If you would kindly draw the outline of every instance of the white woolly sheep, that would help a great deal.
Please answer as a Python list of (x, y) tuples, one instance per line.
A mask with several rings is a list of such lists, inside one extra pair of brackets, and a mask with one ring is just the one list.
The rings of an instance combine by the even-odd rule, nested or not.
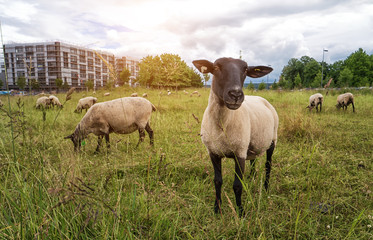
[(41, 96), (43, 97), (38, 98), (36, 102), (36, 106), (34, 106), (38, 109), (43, 108), (49, 108), (51, 104), (51, 100), (50, 98), (46, 96)]
[(347, 106), (351, 104), (352, 104), (353, 110), (353, 112), (355, 112), (354, 101), (354, 97), (352, 93), (349, 92), (342, 94), (337, 97), (337, 102), (336, 106), (339, 110), (342, 106), (343, 110), (347, 110)]
[(62, 108), (62, 105), (57, 97), (53, 95), (50, 95), (49, 98), (51, 101), (51, 106), (57, 106)]
[(97, 99), (98, 98), (89, 96), (90, 97), (87, 97), (80, 99), (74, 112), (79, 113), (81, 113), (84, 108), (86, 110), (86, 113), (88, 109), (96, 103), (97, 103)]
[(144, 98), (147, 98), (148, 97), (147, 93), (145, 93), (141, 96)]
[(262, 97), (254, 96), (244, 96), (242, 89), (246, 76), (255, 78), (264, 76), (272, 71), (272, 68), (264, 66), (248, 66), (247, 63), (239, 59), (227, 58), (220, 58), (213, 63), (207, 60), (197, 60), (193, 61), (194, 66), (202, 73), (209, 73), (213, 74), (212, 85), (209, 98), (208, 105), (204, 113), (201, 128), (201, 137), (203, 142), (207, 149), (213, 165), (215, 173), (214, 183), (216, 192), (215, 209), (215, 213), (218, 213), (221, 205), (221, 191), (222, 181), (221, 158), (226, 157), (235, 159), (235, 178), (233, 186), (237, 204), (241, 217), (243, 212), (241, 200), (243, 175), (245, 168), (245, 160), (251, 160), (251, 174), (254, 173), (255, 165), (255, 158), (266, 152), (266, 170), (265, 189), (268, 190), (271, 167), (272, 155), (277, 142), (278, 116), (276, 111), (272, 105)]
[(140, 137), (139, 141), (136, 146), (138, 146), (140, 142), (144, 141), (145, 135), (145, 129), (148, 133), (150, 138), (150, 144), (153, 145), (153, 131), (150, 126), (150, 119), (152, 111), (156, 110), (153, 104), (145, 98), (137, 97), (125, 97), (105, 102), (97, 103), (90, 108), (82, 119), (77, 125), (74, 132), (64, 139), (71, 139), (74, 144), (74, 150), (78, 151), (80, 148), (82, 140), (86, 138), (88, 134), (92, 133), (98, 136), (98, 144), (96, 150), (98, 153), (102, 140), (103, 136), (105, 136), (106, 143), (108, 150), (110, 147), (109, 134), (113, 132), (120, 134), (128, 134), (138, 130)]
[(138, 93), (134, 92), (136, 93), (133, 93), (129, 96), (134, 97), (138, 97)]
[(110, 93), (108, 92), (103, 94), (105, 95), (103, 96), (110, 96)]
[(309, 99), (309, 105), (305, 108), (309, 108), (310, 112), (311, 112), (312, 109), (316, 107), (316, 111), (318, 112), (319, 111), (318, 106), (320, 106), (320, 112), (321, 112), (323, 100), (323, 95), (321, 93), (318, 93), (311, 95)]

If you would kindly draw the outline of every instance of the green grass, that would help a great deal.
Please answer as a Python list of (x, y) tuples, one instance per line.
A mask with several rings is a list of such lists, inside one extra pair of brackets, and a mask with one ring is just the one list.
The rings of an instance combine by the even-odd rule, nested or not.
[[(134, 89), (117, 89), (105, 98), (102, 90), (95, 94), (99, 102), (130, 95), (134, 90), (141, 94), (147, 92), (150, 100), (158, 109), (152, 116), (151, 125), (155, 134), (155, 148), (150, 148), (148, 135), (139, 148), (135, 148), (139, 137), (137, 132), (129, 135), (111, 135), (111, 150), (107, 153), (105, 147), (100, 154), (94, 155), (97, 138), (90, 134), (80, 154), (74, 153), (71, 141), (62, 138), (71, 134), (84, 114), (73, 113), (79, 98), (93, 94), (84, 92), (74, 93), (71, 100), (67, 101), (54, 123), (58, 109), (47, 110), (43, 122), (43, 112), (34, 108), (37, 96), (11, 97), (14, 140), (14, 153), (12, 143), (10, 117), (1, 111), (0, 125), (0, 239), (372, 239), (373, 211), (372, 187), (373, 183), (372, 165), (373, 147), (373, 95), (371, 91), (355, 92), (356, 114), (350, 108), (344, 112), (335, 108), (337, 93), (332, 91), (325, 97), (322, 113), (310, 112), (306, 108), (311, 91), (279, 92), (275, 91), (245, 92), (250, 94), (263, 96), (273, 104), (279, 115), (280, 122), (278, 143), (273, 156), (273, 165), (269, 193), (264, 192), (264, 156), (258, 158), (256, 178), (250, 180), (245, 177), (243, 199), (246, 215), (242, 218), (237, 217), (233, 190), (234, 162), (230, 158), (223, 162), (222, 214), (214, 215), (213, 208), (215, 192), (213, 184), (213, 168), (199, 135), (201, 119), (208, 100), (209, 89), (197, 89), (201, 93), (200, 97), (187, 95), (180, 91), (167, 96), (166, 90)], [(7, 97), (0, 96), (5, 108), (8, 112)], [(66, 94), (57, 94), (63, 103)], [(195, 89), (186, 89), (192, 93)]]

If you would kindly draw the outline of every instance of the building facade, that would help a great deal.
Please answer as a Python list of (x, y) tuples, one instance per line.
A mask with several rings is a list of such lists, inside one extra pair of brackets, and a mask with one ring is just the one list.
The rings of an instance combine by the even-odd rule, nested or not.
[(136, 85), (136, 83), (135, 79), (137, 79), (139, 71), (139, 62), (141, 62), (137, 59), (129, 57), (122, 57), (120, 58), (116, 58), (116, 63), (115, 67), (117, 72), (117, 75), (120, 76), (120, 74), (125, 68), (129, 70), (131, 74), (129, 82), (130, 87), (131, 86)]
[(13, 44), (4, 44), (4, 50), (5, 56), (4, 63), (1, 67), (1, 72), (5, 72), (5, 66), (7, 71), (7, 80), (10, 89), (18, 89), (17, 80), (20, 77), (25, 77), (27, 81), (38, 81), (40, 90), (51, 90), (56, 89), (56, 78), (60, 79), (70, 87), (85, 88), (85, 82), (93, 79), (95, 88), (99, 88), (105, 86), (109, 80), (110, 76), (109, 70), (105, 61), (115, 67), (117, 71), (121, 72), (124, 66), (130, 69), (133, 78), (136, 78), (138, 71), (138, 61), (128, 60), (124, 57), (119, 59), (120, 65), (116, 64), (115, 57), (112, 53), (92, 50), (87, 48), (56, 41), (54, 42), (31, 43)]

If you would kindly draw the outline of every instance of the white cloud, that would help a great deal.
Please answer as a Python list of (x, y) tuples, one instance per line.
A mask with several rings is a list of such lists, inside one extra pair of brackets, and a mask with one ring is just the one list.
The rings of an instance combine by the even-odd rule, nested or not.
[(373, 37), (373, 3), (368, 0), (339, 0), (323, 1), (319, 0), (279, 1), (269, 0), (265, 2), (250, 0), (241, 1), (237, 0), (226, 1), (216, 0), (132, 0), (126, 1), (114, 0), (100, 1), (96, 0), (64, 1), (35, 0), (31, 2), (27, 0), (0, 0), (0, 13), (5, 41), (39, 41), (56, 39), (108, 50), (116, 54), (141, 58), (146, 56), (167, 53), (179, 54), (189, 65), (193, 59), (205, 58), (212, 61), (222, 56), (239, 57), (240, 51), (249, 64), (273, 65), (274, 70), (270, 77), (277, 78), (290, 58), (307, 55), (321, 61), (323, 47), (330, 51), (325, 56), (325, 61), (331, 62), (345, 58), (360, 47), (372, 55)]

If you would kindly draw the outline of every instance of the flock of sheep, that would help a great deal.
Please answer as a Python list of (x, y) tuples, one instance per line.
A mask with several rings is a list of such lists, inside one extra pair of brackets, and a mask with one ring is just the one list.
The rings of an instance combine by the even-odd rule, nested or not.
[[(279, 122), (279, 118), (275, 109), (266, 99), (256, 96), (245, 96), (242, 89), (246, 76), (256, 78), (264, 76), (271, 72), (272, 68), (265, 66), (248, 66), (246, 62), (240, 59), (226, 58), (219, 58), (214, 63), (207, 60), (197, 60), (193, 61), (194, 66), (203, 74), (209, 73), (213, 75), (211, 89), (207, 107), (204, 113), (201, 128), (201, 138), (208, 152), (214, 168), (215, 175), (214, 180), (216, 196), (214, 207), (216, 213), (221, 211), (222, 166), (220, 161), (225, 157), (235, 159), (235, 173), (233, 187), (237, 205), (240, 215), (244, 214), (241, 199), (243, 186), (242, 182), (246, 160), (250, 160), (251, 166), (250, 176), (255, 172), (255, 159), (266, 152), (266, 176), (264, 184), (265, 189), (268, 190), (271, 169), (272, 155), (277, 143), (277, 133)], [(75, 152), (79, 150), (83, 140), (91, 133), (95, 134), (98, 138), (96, 153), (100, 149), (104, 135), (108, 149), (110, 147), (109, 134), (113, 132), (121, 134), (128, 134), (138, 130), (140, 138), (138, 144), (144, 140), (146, 131), (150, 138), (150, 144), (153, 145), (153, 131), (150, 126), (151, 113), (156, 110), (155, 106), (146, 99), (147, 95), (140, 97), (135, 93), (130, 97), (126, 97), (104, 102), (97, 103), (97, 97), (87, 97), (79, 100), (75, 112), (81, 112), (85, 109), (86, 113), (76, 127), (73, 133), (64, 138), (73, 140)], [(36, 108), (54, 106), (63, 106), (54, 95), (47, 97), (42, 97), (37, 100)], [(351, 92), (338, 96), (337, 107), (345, 109), (350, 104), (354, 107), (354, 101)], [(323, 96), (319, 93), (310, 96), (308, 107), (310, 111), (314, 108), (321, 111)], [(200, 95), (197, 91), (190, 95)], [(172, 94), (168, 90), (168, 95)]]
[[(348, 105), (352, 104), (353, 110), (354, 113), (355, 111), (354, 102), (354, 98), (353, 94), (348, 92), (340, 95), (337, 98), (337, 102), (336, 106), (338, 109), (342, 108), (345, 110), (346, 110)], [(316, 108), (317, 113), (319, 111), (318, 107), (320, 107), (320, 111), (321, 111), (324, 98), (322, 94), (321, 93), (317, 93), (312, 95), (311, 95), (309, 99), (309, 105), (305, 108), (309, 108), (310, 111), (310, 113), (313, 108)]]

